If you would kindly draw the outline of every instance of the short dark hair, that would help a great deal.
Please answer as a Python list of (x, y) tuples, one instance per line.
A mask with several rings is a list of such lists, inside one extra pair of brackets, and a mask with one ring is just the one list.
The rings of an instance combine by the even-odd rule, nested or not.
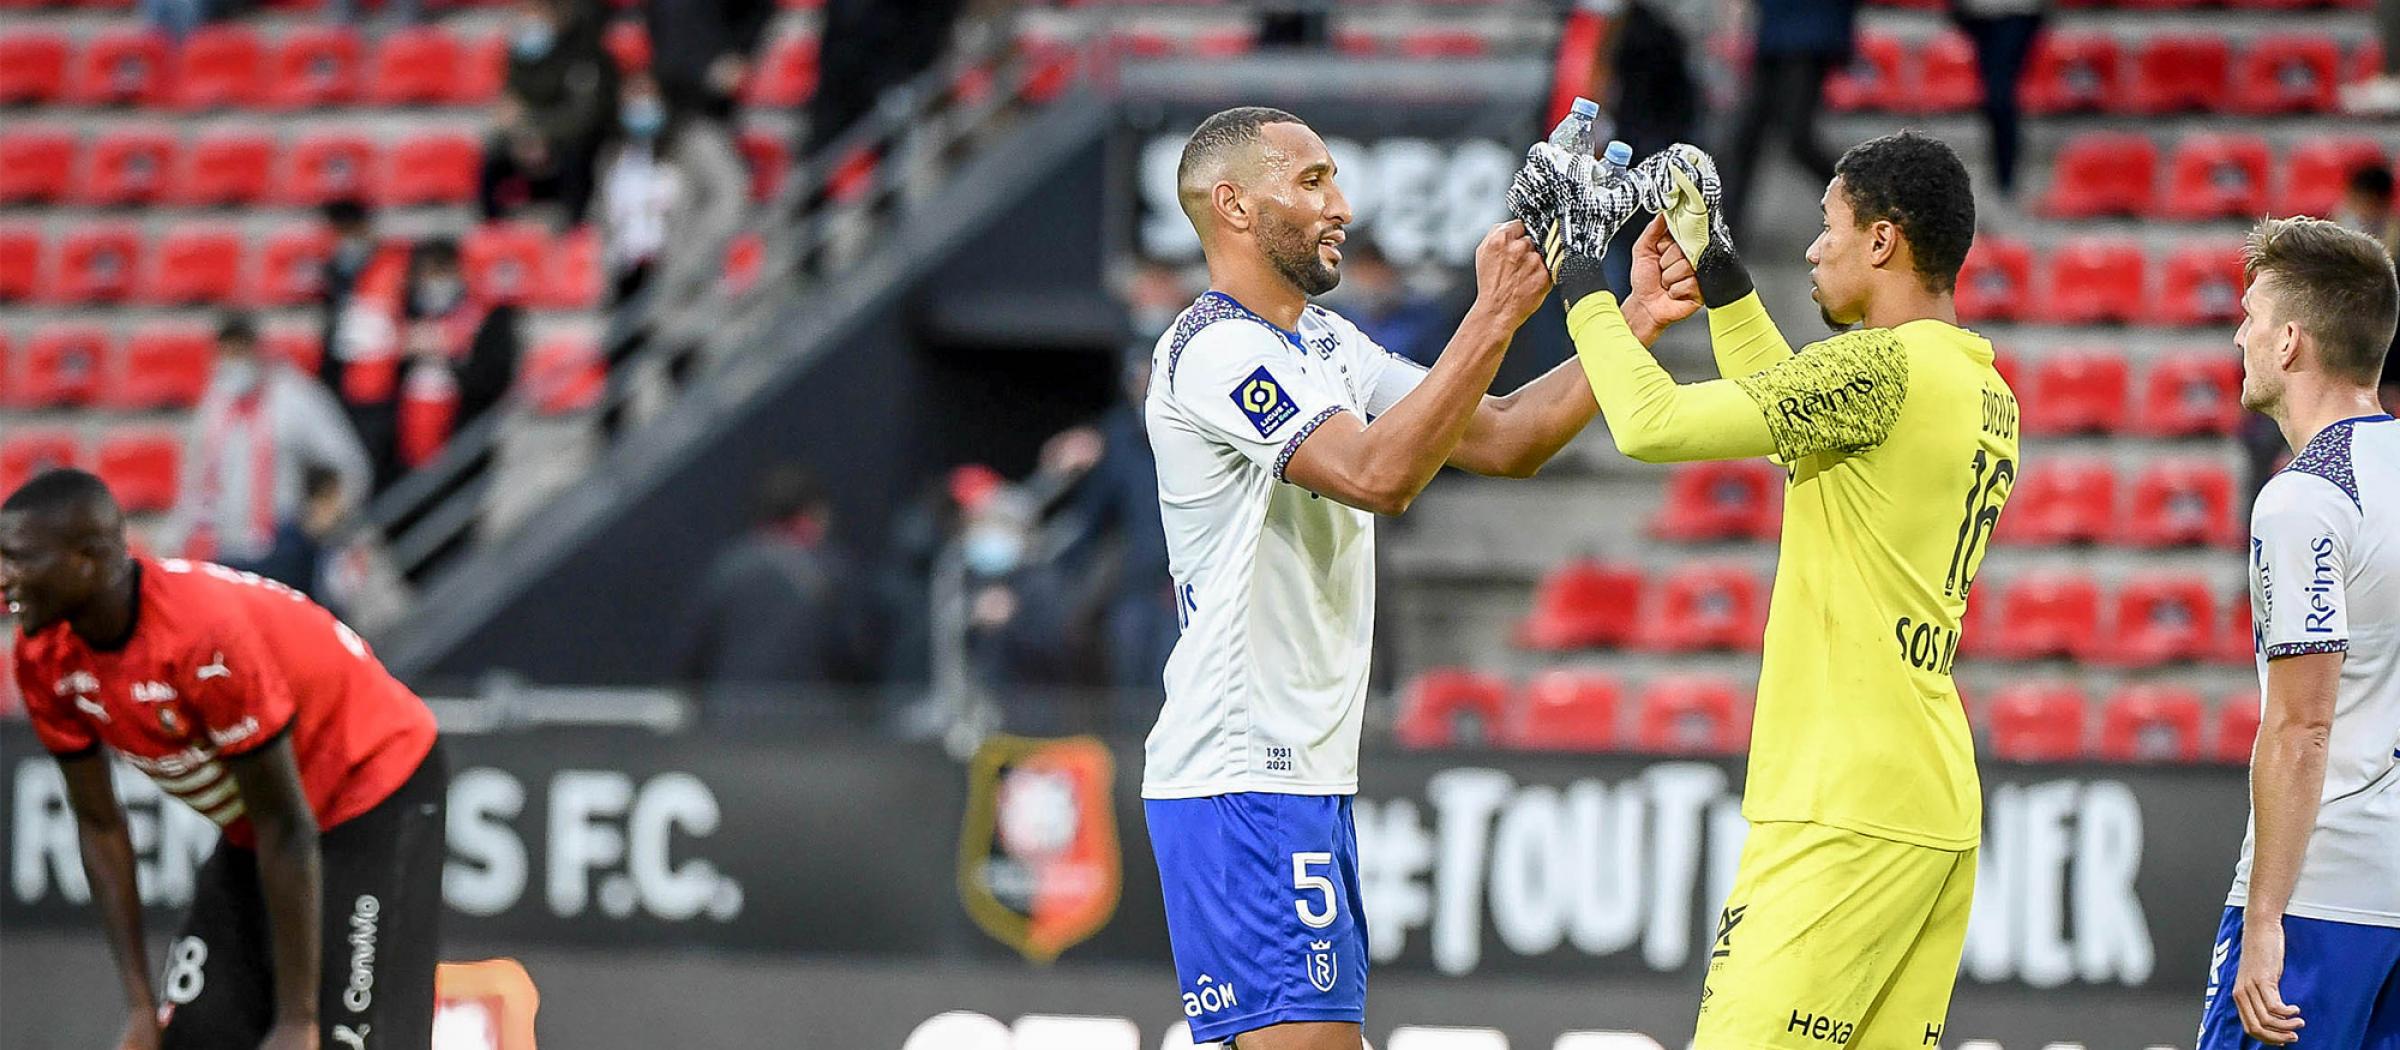
[(448, 238), (435, 237), (419, 241), (413, 247), (410, 260), (411, 268), (416, 269), (432, 264), (438, 264), (454, 267), (460, 262), (460, 251), (457, 242)]
[(1861, 227), (1879, 220), (1893, 222), (1907, 239), (1918, 274), (1928, 291), (1951, 292), (1974, 237), (1976, 220), (1971, 179), (1955, 152), (1942, 141), (1910, 130), (1865, 141), (1847, 150), (1836, 164), (1836, 174), (1843, 181), (1844, 195)]
[(369, 213), (364, 203), (359, 198), (346, 198), (334, 199), (323, 206), (322, 217), (329, 224), (337, 226), (347, 226), (365, 223), (368, 219)]
[(216, 335), (219, 342), (236, 341), (256, 344), (258, 337), (257, 327), (252, 317), (248, 314), (236, 311), (228, 311), (219, 316)]
[(332, 467), (321, 463), (312, 462), (303, 467), (302, 477), (304, 498), (311, 500), (339, 493), (344, 483), (341, 473)]
[[(1204, 119), (1191, 133), (1180, 156), (1177, 177), (1179, 192), (1187, 188), (1196, 171), (1233, 149), (1256, 141), (1262, 128), (1268, 124), (1288, 123), (1306, 126), (1305, 122), (1291, 113), (1270, 107), (1244, 106), (1223, 110)], [(1195, 205), (1186, 199), (1184, 205), (1188, 214)]]
[(2349, 192), (2362, 193), (2389, 204), (2394, 197), (2395, 187), (2394, 175), (2390, 168), (2380, 163), (2370, 162), (2359, 166), (2350, 173), (2346, 185)]
[(2315, 339), (2328, 369), (2345, 378), (2372, 385), (2379, 377), (2400, 316), (2400, 284), (2391, 255), (2377, 239), (2325, 220), (2303, 217), (2262, 220), (2249, 234), (2244, 247), (2245, 275), (2254, 283), (2273, 277), (2277, 308), (2274, 321), (2295, 323)]
[(73, 468), (55, 468), (40, 473), (23, 484), (0, 505), (0, 512), (45, 513), (64, 510), (89, 510), (101, 521), (111, 520), (121, 513), (112, 492), (99, 477), (89, 472)]

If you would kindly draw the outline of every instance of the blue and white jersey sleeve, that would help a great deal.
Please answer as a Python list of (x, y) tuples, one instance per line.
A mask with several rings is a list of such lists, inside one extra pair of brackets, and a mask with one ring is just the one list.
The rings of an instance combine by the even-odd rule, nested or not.
[(2347, 595), (2350, 580), (2351, 547), (2362, 515), (2356, 499), (2336, 482), (2313, 472), (2287, 471), (2274, 476), (2262, 490), (2254, 507), (2251, 542), (2251, 582), (2257, 650), (2264, 659), (2348, 650), (2351, 636)]
[(1308, 329), (1320, 324), (1334, 336), (1334, 358), (1339, 362), (1340, 374), (1350, 380), (1357, 399), (1369, 420), (1387, 411), (1422, 384), (1428, 373), (1424, 366), (1388, 351), (1348, 320), (1328, 310), (1312, 307), (1304, 321), (1303, 338), (1309, 335)]
[(1191, 337), (1169, 363), (1166, 397), (1189, 423), (1283, 480), (1285, 467), (1306, 437), (1346, 406), (1339, 390), (1278, 333), (1261, 323), (1229, 321), (1210, 324)]

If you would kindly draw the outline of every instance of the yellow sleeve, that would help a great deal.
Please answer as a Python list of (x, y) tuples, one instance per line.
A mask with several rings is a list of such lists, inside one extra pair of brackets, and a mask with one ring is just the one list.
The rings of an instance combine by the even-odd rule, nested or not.
[(1889, 436), (1905, 402), (1908, 387), (1907, 352), (1890, 329), (1862, 329), (1842, 333), (1811, 345), (1772, 368), (1733, 381), (1764, 415), (1778, 457), (1788, 464), (1815, 453), (1864, 451), (1882, 443)]
[(1612, 293), (1601, 291), (1586, 295), (1569, 309), (1568, 328), (1580, 362), (1619, 450), (1629, 457), (1648, 463), (1754, 458), (1775, 452), (1777, 445), (1758, 401), (1727, 379), (1679, 386), (1631, 332)]
[(1793, 356), (1793, 350), (1764, 307), (1757, 293), (1753, 291), (1735, 302), (1707, 310), (1712, 347), (1720, 375), (1727, 379), (1737, 379), (1774, 367)]

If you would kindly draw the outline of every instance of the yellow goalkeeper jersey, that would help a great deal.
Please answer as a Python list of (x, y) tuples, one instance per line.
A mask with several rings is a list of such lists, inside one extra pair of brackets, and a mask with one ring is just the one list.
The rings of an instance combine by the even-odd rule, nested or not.
[(1743, 813), (1753, 822), (1803, 821), (1940, 849), (1972, 849), (1980, 839), (1981, 805), (1973, 742), (1952, 674), (1969, 591), (2020, 467), (2016, 399), (1996, 370), (1988, 340), (1934, 319), (1839, 334), (1792, 353), (1754, 296), (1710, 312), (1710, 326), (1723, 379), (1679, 386), (1628, 331), (1613, 297), (1601, 292), (1578, 301), (1570, 312), (1569, 330), (1613, 436), (1629, 456), (1653, 462), (1774, 456), (1790, 470), (1779, 563), (1768, 617)]

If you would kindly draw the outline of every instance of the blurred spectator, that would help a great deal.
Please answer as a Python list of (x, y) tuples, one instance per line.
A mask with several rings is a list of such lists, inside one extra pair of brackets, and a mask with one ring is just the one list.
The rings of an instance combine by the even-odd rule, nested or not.
[(1784, 136), (1794, 160), (1821, 185), (1833, 179), (1836, 156), (1821, 140), (1818, 129), (1825, 77), (1849, 61), (1853, 53), (1857, 0), (1757, 0), (1753, 14), (1753, 60), (1746, 94), (1735, 119), (1722, 169), (1727, 182), (1725, 200), (1732, 221), (1742, 223), (1758, 171), (1761, 149), (1770, 134)]
[(1156, 461), (1146, 436), (1143, 409), (1151, 373), (1150, 348), (1147, 344), (1127, 350), (1121, 365), (1121, 400), (1109, 409), (1090, 436), (1097, 446), (1090, 466), (1074, 489), (1068, 512), (1073, 531), (1057, 559), (1065, 571), (1078, 577), (1105, 579), (1101, 594), (1101, 618), (1110, 687), (1130, 692), (1126, 700), (1149, 699), (1141, 710), (1120, 712), (1119, 727), (1140, 727), (1156, 716), (1155, 699), (1162, 690), (1164, 663), (1180, 631), (1157, 493)]
[(335, 400), (323, 387), (285, 361), (260, 354), (254, 324), (244, 315), (227, 315), (219, 325), (217, 358), (207, 387), (192, 419), (177, 500), (162, 536), (162, 550), (232, 562), (256, 562), (271, 551), (278, 526), (301, 511), (306, 471), (313, 466), (333, 471), (344, 493), (366, 493), (371, 476), (367, 458)]
[(2040, 36), (2048, 0), (1950, 0), (1955, 21), (1973, 44), (1982, 91), (1981, 109), (1987, 125), (1997, 186), (2004, 197), (2014, 200), (2022, 141), (2019, 81)]
[(909, 3), (886, 0), (826, 0), (822, 17), (818, 86), (808, 105), (808, 131), (802, 155), (811, 158), (873, 109), (886, 90), (904, 83), (929, 68), (946, 52), (963, 0), (915, 0)]
[(505, 86), (495, 112), (493, 134), (487, 143), (480, 187), (482, 214), (488, 220), (512, 215), (531, 203), (559, 204), (566, 226), (581, 223), (593, 192), (597, 155), (616, 123), (617, 67), (603, 46), (598, 16), (576, 0), (518, 0), (510, 33)]
[(1259, 47), (1324, 48), (1330, 41), (1329, 23), (1332, 4), (1330, 0), (1278, 0), (1259, 5), (1256, 42)]
[(1345, 246), (1344, 282), (1336, 291), (1344, 315), (1385, 350), (1429, 366), (1447, 341), (1451, 319), (1437, 298), (1420, 294), (1368, 239), (1352, 238)]
[(675, 651), (683, 675), (719, 713), (789, 700), (797, 686), (865, 682), (873, 675), (871, 622), (862, 614), (855, 560), (831, 538), (831, 508), (814, 478), (805, 469), (789, 464), (767, 470), (757, 485), (751, 531), (716, 556), (682, 624)]
[[(1704, 38), (1718, 13), (1715, 0), (1637, 0), (1622, 7), (1621, 16), (1602, 19), (1605, 36), (1595, 50), (1590, 80), (1596, 94), (1608, 103), (1604, 110), (1615, 126), (1596, 137), (1625, 140), (1637, 162), (1678, 142), (1696, 142), (1704, 99), (1692, 63), (1692, 41)], [(1602, 262), (1612, 287), (1621, 291), (1629, 286), (1632, 248), (1642, 224), (1629, 223), (1618, 232)], [(1428, 365), (1440, 348), (1439, 342), (1416, 353), (1385, 342), (1387, 347)], [(1577, 8), (1607, 12), (1615, 0), (1578, 0)], [(1587, 16), (1579, 11), (1569, 18)]]
[(2369, 163), (2353, 171), (2346, 182), (2345, 192), (2331, 217), (2337, 223), (2381, 239), (2388, 250), (2400, 255), (2400, 211), (2395, 211), (2395, 179), (2391, 168), (2379, 163)]
[(344, 24), (360, 25), (366, 17), (364, 8), (370, 5), (380, 6), (383, 19), (397, 25), (413, 25), (423, 20), (422, 0), (333, 0), (332, 9), (336, 18)]
[(745, 215), (751, 181), (749, 169), (735, 141), (734, 126), (739, 90), (754, 68), (753, 56), (775, 11), (774, 0), (649, 0), (646, 16), (653, 48), (653, 71), (667, 111), (663, 144), (681, 175), (682, 191), (674, 223), (676, 235), (667, 245), (660, 275), (665, 307), (677, 308), (713, 286), (722, 271), (725, 254)]
[(941, 679), (964, 672), (968, 687), (998, 701), (1007, 731), (1039, 734), (1066, 731), (1073, 723), (1042, 687), (1068, 684), (1074, 677), (1067, 640), (1071, 604), (1059, 569), (1038, 559), (1034, 520), (1026, 500), (1007, 494), (986, 501), (968, 516), (954, 546), (958, 561), (956, 578), (936, 577), (936, 662), (954, 665)]
[(327, 604), (323, 581), (335, 529), (342, 523), (353, 503), (350, 495), (344, 491), (341, 473), (321, 464), (309, 464), (303, 471), (303, 502), (296, 512), (279, 523), (268, 551), (254, 562), (233, 563), (233, 567), (248, 570), (282, 583), (323, 604)]
[(601, 223), (605, 263), (615, 302), (626, 301), (648, 285), (669, 245), (667, 232), (684, 189), (680, 170), (666, 155), (661, 140), (668, 127), (668, 111), (649, 75), (636, 72), (625, 79), (619, 110), (623, 133), (607, 164), (601, 185)]
[(1132, 338), (1145, 344), (1153, 342), (1173, 325), (1179, 315), (1193, 304), (1200, 290), (1177, 267), (1158, 262), (1140, 262), (1125, 286), (1125, 297)]
[(338, 343), (340, 322), (349, 305), (361, 289), (383, 289), (395, 293), (403, 282), (410, 249), (405, 242), (381, 240), (375, 233), (373, 217), (367, 206), (357, 199), (341, 199), (326, 204), (322, 216), (336, 241), (321, 270), (320, 283), (321, 324), (319, 345), (326, 351), (320, 358), (320, 378), (338, 391), (340, 378), (332, 372), (336, 357), (330, 352)]
[(2344, 87), (2341, 97), (2343, 107), (2353, 115), (2386, 116), (2400, 113), (2400, 0), (2375, 0), (2374, 18), (2383, 66), (2374, 76)]
[(513, 381), (522, 351), (521, 316), (516, 305), (486, 301), (470, 289), (462, 272), (457, 244), (444, 238), (422, 241), (411, 254), (409, 282), (402, 315), (402, 360), (395, 455), (400, 470), (414, 469), (433, 459), (456, 431), (467, 426), (501, 403)]
[(179, 43), (200, 25), (227, 17), (235, 12), (232, 0), (140, 0), (140, 13), (145, 21), (172, 41)]

